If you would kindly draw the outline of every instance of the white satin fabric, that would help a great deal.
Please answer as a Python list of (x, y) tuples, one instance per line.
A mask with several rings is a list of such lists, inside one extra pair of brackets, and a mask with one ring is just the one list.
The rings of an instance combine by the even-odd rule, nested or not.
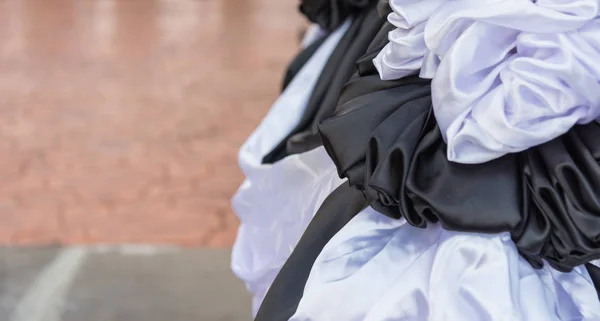
[(575, 125), (588, 123), (600, 117), (600, 35), (600, 0), (442, 0), (391, 0), (393, 12), (388, 19), (399, 28), (390, 33), (390, 42), (375, 61), (382, 79), (397, 79), (405, 76), (422, 61), (421, 77), (432, 78), (432, 94), (435, 116), (448, 146), (448, 159), (460, 163), (482, 163), (509, 153), (515, 153), (543, 143), (563, 134)]
[(321, 28), (318, 24), (311, 24), (307, 29), (305, 33), (301, 44), (304, 49), (322, 37), (326, 36), (326, 31)]
[(374, 64), (382, 80), (391, 80), (398, 79), (415, 74), (421, 69), (421, 78), (431, 78), (437, 66), (439, 59), (429, 51), (425, 43), (424, 34), (427, 21), (433, 12), (442, 4), (448, 0), (390, 0), (389, 3), (393, 11), (388, 17), (388, 21), (396, 27), (388, 36), (389, 42), (373, 61)]
[(520, 256), (508, 234), (481, 234), (448, 232), (436, 224), (424, 229), (415, 228), (404, 221), (391, 219), (367, 207), (331, 239), (315, 262), (296, 313), (290, 321), (315, 321), (334, 320), (355, 321), (504, 321), (600, 321), (600, 303), (588, 273), (582, 266), (569, 273), (562, 273), (548, 267), (536, 271)]
[(231, 264), (233, 272), (242, 279), (253, 296), (253, 314), (257, 312), (266, 292), (323, 200), (341, 183), (336, 172), (335, 167), (323, 148), (299, 155), (292, 155), (272, 165), (262, 163), (262, 158), (298, 124), (317, 80), (331, 54), (350, 24), (349, 20), (328, 37), (302, 69), (298, 73), (272, 107), (257, 129), (252, 133), (239, 152), (239, 166), (247, 177), (232, 199), (232, 206), (241, 222), (236, 240), (233, 247)]

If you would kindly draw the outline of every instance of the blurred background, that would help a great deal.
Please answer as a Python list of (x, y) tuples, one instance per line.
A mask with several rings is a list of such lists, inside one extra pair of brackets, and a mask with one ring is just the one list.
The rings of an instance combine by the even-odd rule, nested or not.
[(234, 240), (238, 222), (228, 203), (243, 177), (236, 164), (237, 150), (264, 115), (279, 92), (284, 68), (299, 47), (298, 33), (306, 24), (296, 10), (297, 1), (289, 0), (0, 0), (0, 207), (0, 321), (131, 321), (250, 320), (250, 301), (242, 284), (232, 276), (229, 267), (229, 250)]

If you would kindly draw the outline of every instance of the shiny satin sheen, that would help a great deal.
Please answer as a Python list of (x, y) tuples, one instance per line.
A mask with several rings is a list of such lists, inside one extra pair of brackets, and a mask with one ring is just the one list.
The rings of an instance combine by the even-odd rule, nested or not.
[[(581, 175), (557, 180), (552, 175), (552, 161), (534, 157), (521, 153), (476, 166), (453, 163), (446, 159), (445, 145), (432, 113), (428, 81), (415, 77), (394, 81), (380, 81), (374, 67), (359, 59), (359, 73), (345, 87), (335, 116), (321, 125), (324, 143), (342, 175), (368, 198), (371, 204), (390, 218), (368, 210), (356, 217), (358, 223), (368, 214), (366, 222), (380, 222), (371, 229), (361, 223), (345, 225), (358, 213), (342, 206), (322, 207), (309, 226), (268, 293), (257, 320), (288, 320), (290, 311), (296, 311), (293, 320), (324, 320), (328, 319), (365, 320), (420, 320), (431, 311), (438, 311), (430, 320), (564, 320), (596, 320), (600, 311), (590, 275), (582, 266), (569, 266), (584, 258), (578, 255), (579, 248), (589, 249), (591, 234), (578, 235), (580, 217), (587, 217), (589, 223), (597, 212), (594, 199), (589, 193), (598, 190), (590, 179)], [(586, 148), (576, 152), (560, 142), (571, 142), (567, 134), (556, 141), (573, 160), (572, 167), (581, 173), (597, 175), (598, 159), (593, 145), (598, 143), (597, 124), (574, 127), (572, 134), (580, 138)], [(547, 170), (544, 179), (556, 182), (553, 193), (567, 203), (589, 206), (586, 213), (573, 212), (535, 213), (538, 198), (545, 199), (548, 189), (542, 182), (532, 182), (524, 164)], [(414, 246), (427, 239), (431, 232), (447, 235), (431, 243), (438, 250), (449, 240), (455, 246), (441, 252), (420, 252)], [(551, 265), (571, 272), (561, 273), (548, 266), (542, 266), (540, 258), (549, 253), (566, 253), (573, 257), (555, 258)], [(424, 259), (418, 264), (411, 264), (407, 274), (397, 267), (410, 251)], [(397, 237), (405, 241), (389, 243), (383, 231), (385, 225), (411, 232), (399, 232)], [(441, 261), (437, 268), (445, 276), (437, 283), (427, 283), (433, 265), (428, 260)], [(530, 240), (532, 245), (548, 242), (547, 252), (524, 253)], [(496, 234), (486, 235), (440, 230), (438, 220), (448, 228)], [(327, 246), (322, 231), (331, 236), (342, 235), (348, 242), (343, 245), (337, 236)], [(384, 286), (373, 292), (380, 301), (376, 302), (363, 290), (371, 286)], [(563, 225), (560, 221), (571, 215), (577, 216), (576, 223)], [(505, 276), (498, 284), (500, 291), (489, 285), (489, 280)], [(544, 230), (534, 225), (537, 219), (549, 223)], [(402, 208), (408, 208), (408, 214), (409, 225), (404, 223)], [(597, 269), (588, 264), (589, 270), (598, 281)], [(582, 194), (574, 187), (579, 186), (591, 187)], [(440, 296), (429, 297), (437, 292), (432, 285), (440, 285)], [(384, 46), (385, 42), (368, 46), (375, 50)], [(561, 242), (563, 237), (567, 242), (556, 247), (551, 242)], [(593, 222), (585, 231), (598, 230)], [(474, 282), (454, 283), (447, 280), (467, 280)], [(484, 266), (482, 275), (471, 273)], [(300, 305), (293, 300), (303, 294)], [(303, 283), (309, 273), (312, 268), (305, 289)], [(334, 193), (327, 198), (341, 199)], [(397, 284), (394, 273), (401, 273)], [(583, 247), (570, 239), (586, 243)], [(412, 226), (429, 226), (420, 230)], [(444, 315), (444, 307), (452, 310)], [(373, 57), (373, 51), (363, 57)]]
[(366, 200), (362, 197), (360, 192), (344, 182), (328, 196), (317, 211), (297, 245), (270, 287), (254, 321), (287, 321), (294, 314), (303, 295), (305, 283), (315, 260), (328, 241), (354, 216), (367, 206)]
[(567, 133), (544, 144), (517, 154), (509, 154), (483, 164), (468, 165), (451, 162), (445, 157), (447, 148), (432, 112), (430, 84), (416, 76), (393, 81), (382, 81), (376, 74), (364, 75), (353, 78), (345, 88), (334, 116), (321, 124), (320, 128), (324, 145), (337, 167), (341, 177), (347, 177), (351, 185), (362, 191), (376, 210), (392, 218), (404, 218), (413, 226), (424, 227), (430, 222), (440, 222), (445, 229), (456, 231), (493, 233), (509, 232), (520, 251), (535, 266), (540, 267), (544, 259), (560, 270), (567, 271), (600, 256), (600, 126), (597, 122), (576, 126)]
[(481, 321), (590, 321), (600, 319), (600, 306), (593, 283), (584, 267), (579, 267), (570, 273), (561, 273), (548, 266), (542, 269), (534, 269), (519, 253), (508, 234), (483, 234), (446, 231), (438, 224), (432, 224), (426, 229), (415, 228), (405, 221), (387, 218), (369, 207), (357, 215), (330, 240), (316, 259), (304, 288), (303, 296), (291, 321), (347, 320), (352, 321), (394, 321), (399, 320), (422, 321), (474, 320)]
[(264, 119), (243, 145), (239, 153), (239, 165), (246, 177), (232, 200), (232, 206), (241, 222), (232, 253), (232, 271), (242, 280), (253, 297), (253, 314), (257, 311), (267, 290), (283, 264), (286, 260), (322, 201), (341, 181), (335, 174), (335, 168), (323, 149), (300, 155), (295, 155), (275, 164), (262, 164), (262, 158), (299, 122), (314, 87), (321, 72), (329, 57), (350, 25), (348, 21), (323, 41), (316, 50), (299, 69), (282, 94), (273, 105)]
[(263, 159), (263, 163), (274, 163), (289, 155), (302, 153), (321, 146), (317, 125), (323, 120), (331, 116), (334, 110), (342, 88), (354, 72), (356, 60), (363, 55), (384, 21), (378, 16), (375, 6), (371, 5), (366, 9), (355, 15), (351, 25), (341, 40), (323, 69), (300, 121), (290, 133), (270, 152)]
[(426, 0), (417, 2), (409, 0), (392, 0), (390, 4), (393, 11), (388, 20), (398, 28), (390, 33), (390, 42), (374, 61), (383, 80), (396, 79), (416, 73), (420, 67), (422, 77), (432, 78), (432, 96), (435, 115), (443, 136), (448, 145), (447, 156), (451, 161), (463, 163), (481, 163), (544, 143), (565, 133), (574, 125), (591, 123), (600, 116), (600, 68), (596, 62), (600, 57), (600, 19), (599, 15), (600, 5), (597, 0), (579, 0), (566, 3), (559, 0), (531, 1), (516, 0), (500, 1), (495, 0), (469, 1)]

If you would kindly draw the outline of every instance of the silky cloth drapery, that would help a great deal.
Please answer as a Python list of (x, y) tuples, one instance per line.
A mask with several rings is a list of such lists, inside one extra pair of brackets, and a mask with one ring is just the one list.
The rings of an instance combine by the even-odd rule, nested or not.
[(362, 196), (359, 191), (344, 183), (332, 192), (325, 200), (320, 207), (296, 246), (269, 289), (257, 315), (254, 321), (287, 321), (295, 312), (303, 293), (304, 286), (314, 262), (321, 250), (332, 237), (354, 216), (367, 206), (366, 200)]
[(362, 11), (377, 2), (377, 0), (301, 0), (299, 10), (311, 21), (319, 25), (323, 29), (327, 31), (332, 31), (341, 25), (344, 20)]
[(317, 126), (320, 121), (329, 117), (334, 110), (342, 88), (354, 72), (356, 60), (363, 55), (384, 21), (377, 13), (375, 6), (371, 6), (357, 14), (348, 30), (335, 49), (321, 73), (299, 123), (263, 158), (263, 163), (274, 163), (289, 155), (301, 153), (315, 148), (321, 145)]
[(521, 257), (508, 234), (483, 234), (446, 231), (437, 224), (432, 224), (426, 229), (415, 228), (403, 220), (391, 219), (369, 208), (356, 216), (329, 241), (315, 261), (304, 289), (303, 296), (291, 321), (309, 321), (332, 320), (359, 321), (425, 320), (434, 321), (463, 320), (492, 321), (584, 321), (600, 320), (600, 305), (595, 288), (585, 268), (579, 267), (569, 273), (561, 273), (549, 267), (535, 269)]
[(395, 28), (389, 32), (388, 37), (389, 41), (383, 50), (381, 50), (373, 62), (382, 80), (393, 80), (416, 74), (420, 71), (423, 78), (431, 78), (437, 68), (438, 58), (430, 52), (426, 45), (424, 35), (427, 22), (432, 13), (443, 3), (448, 0), (424, 0), (420, 1), (406, 0), (389, 0), (389, 6), (392, 11), (388, 16), (388, 20)]
[[(450, 228), (480, 232), (497, 233), (510, 230), (512, 237), (542, 245), (550, 234), (558, 242), (564, 235), (554, 223), (573, 213), (563, 212), (549, 219), (530, 215), (523, 219), (522, 213), (529, 213), (531, 196), (543, 184), (534, 181), (529, 189), (524, 167), (518, 167), (524, 154), (514, 155), (481, 165), (466, 165), (449, 162), (445, 156), (445, 146), (431, 110), (431, 101), (428, 81), (415, 77), (394, 81), (380, 81), (374, 67), (359, 59), (359, 74), (346, 85), (340, 100), (340, 107), (332, 119), (325, 121), (321, 127), (324, 142), (342, 175), (348, 177), (349, 183), (366, 196), (372, 205), (387, 215), (402, 222), (403, 207), (409, 209), (411, 225), (424, 226), (429, 222), (429, 229), (440, 228), (433, 222), (438, 221)], [(304, 289), (304, 283), (315, 260), (329, 237), (337, 233), (357, 212), (358, 206), (351, 208), (322, 206), (272, 285), (257, 316), (257, 320), (287, 320), (299, 304), (295, 300), (304, 293), (305, 302), (311, 299)], [(547, 266), (531, 278), (533, 284), (550, 286), (550, 294), (541, 289), (532, 299), (540, 309), (540, 315), (548, 315), (549, 308), (556, 304), (560, 311), (555, 310), (554, 320), (591, 316), (597, 312), (593, 288), (581, 267), (575, 267), (572, 272), (563, 274)], [(495, 252), (503, 262), (515, 257), (515, 247), (504, 232), (498, 240), (494, 234), (488, 243), (477, 237), (474, 243), (484, 246), (503, 246), (508, 250), (502, 259), (502, 251)], [(528, 273), (533, 270), (520, 258), (513, 264), (505, 265), (509, 274), (508, 281), (517, 283), (515, 289), (526, 288), (523, 275), (513, 272), (521, 267)], [(382, 244), (370, 238), (361, 238), (360, 231), (356, 231), (356, 253), (349, 253), (348, 257), (363, 259), (367, 252), (359, 250), (372, 243), (375, 247)], [(343, 300), (336, 306), (322, 304), (330, 299), (319, 295), (317, 308), (331, 311), (352, 310)], [(574, 154), (582, 172), (593, 166), (593, 148), (582, 149), (586, 165), (579, 162), (580, 156)], [(534, 250), (521, 256), (539, 268), (543, 254)], [(504, 302), (515, 300), (513, 307), (519, 307), (520, 294), (517, 290), (512, 297), (502, 296)], [(394, 299), (394, 288), (384, 294), (379, 295), (384, 303)], [(535, 223), (538, 218), (543, 222), (553, 222), (545, 229), (536, 229)], [(569, 240), (569, 245), (575, 246), (568, 253), (577, 257), (577, 248), (586, 248)], [(393, 263), (379, 265), (379, 270), (390, 271), (397, 269)], [(506, 320), (514, 320), (513, 316), (536, 308), (522, 310), (515, 308)], [(586, 243), (592, 235), (574, 235), (576, 240)], [(350, 287), (344, 290), (360, 294), (363, 288)], [(555, 187), (559, 194), (568, 181), (563, 181)], [(577, 127), (590, 132), (595, 129), (589, 125)], [(341, 258), (339, 266), (354, 266)], [(553, 265), (566, 269), (570, 268), (554, 260)], [(297, 311), (304, 313), (309, 312), (305, 304)], [(390, 305), (383, 304), (381, 312), (389, 311)], [(464, 253), (472, 243), (462, 243)], [(372, 43), (369, 48), (381, 48), (381, 44)], [(588, 218), (593, 217), (594, 209), (589, 207)], [(335, 200), (342, 198), (334, 192), (330, 197)], [(523, 231), (535, 231), (526, 237), (522, 236)], [(318, 288), (311, 289), (307, 284), (307, 291), (318, 293)], [(585, 197), (586, 205), (593, 204), (589, 197)], [(357, 194), (356, 201), (364, 200), (363, 195)], [(375, 319), (387, 320), (384, 313)], [(414, 173), (411, 169), (416, 164), (420, 166)], [(594, 302), (585, 305), (581, 298)], [(583, 181), (578, 184), (590, 186), (590, 182)], [(559, 281), (545, 282), (555, 276)], [(526, 243), (521, 242), (521, 247), (527, 251)], [(459, 236), (467, 233), (447, 232)], [(377, 214), (380, 219), (395, 222)], [(550, 243), (547, 249), (558, 248)], [(400, 255), (394, 259), (402, 264)], [(348, 198), (340, 204), (350, 204)], [(567, 302), (560, 298), (566, 294)], [(337, 192), (344, 191), (344, 184)], [(475, 267), (484, 262), (476, 261)], [(480, 291), (491, 290), (487, 286)], [(530, 320), (529, 315), (521, 320)], [(436, 304), (435, 300), (425, 304)], [(406, 225), (411, 230), (419, 230)], [(548, 298), (545, 306), (542, 301)]]
[(489, 0), (485, 1), (448, 1), (431, 16), (425, 35), (427, 45), (435, 55), (443, 57), (432, 82), (432, 94), (436, 118), (447, 141), (449, 159), (464, 163), (481, 163), (508, 153), (518, 152), (548, 141), (563, 134), (576, 124), (587, 124), (600, 116), (600, 36), (600, 2), (596, 0), (579, 0), (566, 2), (562, 0), (525, 1), (517, 0), (500, 1)]
[(241, 222), (232, 252), (232, 269), (236, 275), (245, 282), (247, 288), (253, 297), (252, 307), (253, 315), (256, 315), (264, 297), (279, 271), (286, 261), (323, 201), (342, 181), (337, 175), (335, 167), (322, 147), (309, 152), (291, 156), (266, 168), (257, 169), (243, 184), (232, 200), (232, 205)]
[[(509, 154), (483, 164), (461, 164), (449, 161), (446, 157), (447, 149), (432, 110), (430, 86), (427, 80), (412, 76), (393, 81), (382, 81), (372, 69), (359, 67), (359, 73), (345, 87), (334, 115), (320, 125), (323, 143), (336, 165), (340, 176), (348, 179), (351, 185), (362, 191), (375, 209), (393, 218), (403, 217), (413, 226), (424, 227), (430, 222), (439, 222), (448, 230), (493, 233), (510, 232), (518, 248), (531, 263), (539, 267), (543, 258), (560, 270), (566, 271), (600, 256), (600, 126), (597, 122), (575, 126), (565, 134), (546, 143), (517, 154)], [(382, 47), (374, 42), (369, 48)], [(376, 41), (386, 43), (384, 39), (376, 37)]]
[(600, 257), (600, 134), (599, 123), (576, 126), (566, 134), (547, 143), (518, 154), (510, 154), (483, 164), (466, 165), (451, 162), (445, 157), (446, 147), (431, 111), (431, 98), (428, 84), (416, 77), (383, 82), (375, 74), (354, 78), (346, 87), (335, 115), (320, 125), (324, 145), (335, 163), (341, 176), (348, 178), (350, 184), (362, 191), (375, 209), (393, 218), (404, 218), (413, 226), (424, 227), (430, 222), (440, 222), (447, 230), (493, 233), (510, 232), (519, 250), (535, 265), (539, 265), (542, 258), (561, 270), (567, 271), (576, 266)]
[(396, 79), (421, 71), (421, 77), (433, 78), (432, 93), (435, 115), (444, 138), (448, 142), (447, 157), (452, 161), (463, 163), (482, 163), (499, 157), (507, 153), (515, 153), (546, 142), (563, 134), (576, 124), (586, 124), (600, 117), (600, 68), (597, 62), (600, 58), (600, 3), (596, 0), (578, 0), (567, 2), (560, 0), (509, 0), (505, 1), (491, 0), (478, 1), (464, 0), (451, 1), (445, 0), (390, 0), (393, 12), (388, 18), (397, 28), (389, 34), (390, 42), (374, 61), (383, 80)]
[(347, 22), (328, 37), (302, 66), (260, 124), (243, 145), (239, 153), (239, 165), (247, 177), (232, 200), (232, 206), (239, 218), (241, 223), (232, 253), (232, 269), (237, 276), (245, 282), (248, 289), (253, 294), (253, 314), (257, 311), (268, 288), (279, 270), (291, 252), (321, 202), (341, 181), (334, 173), (333, 165), (323, 150), (316, 150), (312, 153), (292, 157), (274, 165), (261, 164), (263, 156), (299, 122), (310, 95), (323, 67), (351, 22)]

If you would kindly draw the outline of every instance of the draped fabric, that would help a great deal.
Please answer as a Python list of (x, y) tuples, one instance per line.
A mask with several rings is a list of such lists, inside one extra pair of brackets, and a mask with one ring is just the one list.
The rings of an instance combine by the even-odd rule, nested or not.
[(252, 306), (253, 315), (256, 314), (268, 290), (279, 271), (286, 261), (313, 217), (327, 196), (343, 182), (337, 175), (334, 166), (324, 150), (320, 148), (306, 153), (291, 156), (271, 166), (254, 170), (239, 189), (232, 201), (232, 205), (241, 222), (232, 251), (232, 270), (246, 285), (253, 298)]
[[(595, 285), (598, 281), (598, 270), (592, 265), (580, 266), (598, 256), (598, 194), (600, 127), (595, 123), (574, 127), (566, 134), (525, 152), (507, 155), (483, 164), (468, 165), (451, 162), (446, 157), (446, 146), (433, 114), (429, 82), (415, 76), (393, 81), (381, 81), (373, 68), (364, 67), (345, 87), (334, 116), (320, 125), (324, 145), (342, 176), (366, 199), (372, 207), (357, 215), (350, 213), (338, 218), (336, 208), (321, 208), (278, 276), (269, 292), (261, 309), (275, 315), (283, 305), (287, 316), (292, 307), (297, 307), (290, 321), (339, 320), (600, 320), (600, 308)], [(322, 230), (335, 235), (323, 246)], [(303, 292), (299, 303), (283, 301), (297, 298), (299, 292)], [(333, 219), (317, 219), (328, 215), (328, 210)], [(543, 266), (543, 258), (552, 264)], [(304, 287), (296, 284), (306, 280)]]
[(451, 162), (446, 157), (446, 146), (432, 112), (430, 86), (417, 76), (394, 81), (383, 82), (375, 74), (354, 78), (346, 87), (334, 116), (321, 124), (324, 145), (336, 165), (341, 176), (348, 178), (350, 184), (363, 192), (373, 208), (392, 218), (404, 218), (413, 226), (426, 227), (428, 222), (439, 222), (446, 230), (491, 233), (510, 232), (517, 247), (534, 265), (539, 266), (543, 258), (559, 270), (568, 271), (574, 267), (600, 257), (600, 124), (577, 125), (566, 134), (547, 143), (518, 154), (510, 154), (483, 164), (466, 165)]
[(299, 302), (303, 295), (304, 286), (314, 262), (322, 249), (331, 238), (354, 216), (367, 206), (366, 201), (357, 190), (344, 183), (332, 192), (325, 200), (314, 216), (302, 237), (270, 287), (254, 321), (287, 321), (295, 312)]
[[(445, 102), (436, 98), (443, 88), (437, 78), (445, 72), (462, 73), (445, 64), (447, 56), (428, 40), (428, 23), (435, 27), (452, 26), (448, 35), (440, 31), (439, 36), (460, 34), (471, 22), (455, 23), (453, 11), (443, 11), (451, 5), (480, 7), (472, 1), (390, 1), (405, 4), (404, 13), (418, 12), (420, 19), (393, 20), (394, 16), (372, 37), (364, 55), (355, 59), (353, 71), (358, 71), (337, 95), (337, 108), (326, 117), (306, 117), (319, 125), (321, 140), (341, 177), (348, 180), (325, 199), (270, 287), (255, 320), (319, 321), (324, 320), (492, 320), (496, 321), (517, 320), (600, 320), (600, 302), (596, 293), (600, 283), (600, 270), (589, 261), (600, 258), (600, 126), (597, 122), (575, 121), (554, 137), (550, 135), (524, 149), (495, 154), (484, 162), (448, 159), (451, 141), (439, 119), (439, 106)], [(421, 54), (411, 50), (384, 63), (382, 54), (391, 43), (397, 48), (421, 49), (383, 36), (403, 26), (409, 31), (407, 39), (426, 46)], [(524, 21), (544, 21), (524, 1), (508, 0), (523, 11), (513, 27), (525, 26)], [(536, 6), (546, 6), (555, 11), (580, 13), (584, 10), (558, 0), (535, 1)], [(503, 42), (504, 38), (471, 38), (472, 42), (462, 42), (463, 47), (473, 48), (460, 59), (466, 63), (472, 53), (484, 49), (479, 40)], [(475, 72), (464, 77), (487, 75), (495, 70), (482, 68), (472, 59), (473, 68), (464, 62), (460, 67)], [(482, 1), (498, 10), (492, 16), (507, 18), (500, 9), (513, 10), (498, 1)], [(593, 52), (593, 39), (583, 32), (586, 41), (577, 42), (588, 52)], [(379, 73), (385, 68), (400, 79), (381, 80)], [(477, 21), (481, 10), (456, 11)], [(470, 83), (462, 78), (454, 85), (487, 86), (486, 82)], [(293, 134), (286, 138), (284, 155), (290, 155)], [(428, 3), (431, 14), (408, 6)], [(575, 26), (579, 17), (573, 13), (568, 22)], [(506, 28), (502, 19), (489, 18)], [(417, 76), (434, 78), (432, 82)], [(594, 108), (588, 108), (590, 120)]]
[(438, 224), (431, 224), (425, 229), (413, 227), (404, 220), (391, 219), (369, 208), (357, 215), (334, 236), (321, 251), (314, 263), (304, 288), (303, 296), (291, 321), (345, 320), (352, 321), (424, 320), (433, 321), (462, 320), (493, 321), (583, 321), (600, 320), (600, 305), (593, 282), (584, 267), (578, 267), (569, 273), (562, 273), (548, 266), (537, 270), (520, 256), (508, 233), (494, 234), (468, 233), (447, 231)]
[(388, 15), (388, 20), (395, 28), (389, 32), (389, 43), (386, 44), (385, 49), (379, 52), (373, 62), (382, 80), (393, 80), (416, 74), (420, 71), (423, 78), (432, 78), (440, 59), (431, 53), (425, 42), (425, 30), (428, 20), (432, 14), (439, 6), (443, 4), (447, 0), (424, 0), (420, 1), (404, 0), (390, 0), (389, 7), (392, 12)]
[[(366, 68), (346, 85), (333, 117), (323, 122), (320, 127), (324, 145), (335, 163), (341, 177), (347, 177), (351, 185), (362, 191), (375, 209), (393, 218), (404, 217), (412, 226), (425, 227), (428, 222), (440, 222), (444, 228), (451, 230), (493, 233), (510, 232), (518, 248), (534, 264), (539, 266), (543, 258), (555, 267), (565, 271), (591, 260), (600, 257), (600, 192), (600, 126), (597, 122), (576, 126), (565, 134), (546, 143), (517, 154), (510, 154), (483, 164), (464, 165), (451, 162), (446, 157), (447, 148), (431, 108), (431, 89), (428, 82), (415, 76), (392, 81), (381, 81), (376, 73)], [(382, 47), (372, 44), (372, 48)]]
[(347, 22), (326, 38), (302, 65), (282, 94), (275, 102), (264, 119), (243, 145), (239, 153), (239, 164), (246, 178), (232, 199), (232, 206), (241, 223), (232, 253), (232, 270), (246, 285), (253, 298), (253, 314), (257, 311), (267, 290), (281, 267), (286, 260), (322, 201), (341, 181), (335, 173), (335, 167), (323, 149), (300, 155), (295, 155), (275, 164), (262, 165), (262, 159), (299, 121), (315, 84), (329, 57), (351, 22)]
[(299, 9), (309, 20), (319, 25), (323, 29), (329, 31), (333, 31), (348, 18), (363, 11), (378, 1), (376, 0), (301, 0)]
[(382, 79), (397, 79), (416, 73), (420, 68), (422, 77), (432, 78), (432, 96), (435, 115), (443, 137), (448, 144), (447, 157), (452, 161), (463, 163), (482, 163), (509, 153), (516, 153), (549, 141), (565, 133), (576, 124), (587, 124), (600, 117), (600, 68), (597, 63), (600, 58), (600, 3), (596, 0), (546, 0), (542, 1), (522, 0), (496, 1), (390, 0), (393, 11), (388, 20), (398, 28), (390, 32), (390, 42), (375, 61)]
[(269, 164), (274, 163), (289, 155), (301, 153), (315, 148), (321, 145), (317, 126), (319, 122), (329, 117), (334, 110), (342, 88), (354, 72), (357, 59), (363, 55), (384, 21), (378, 14), (375, 5), (370, 5), (363, 11), (356, 15), (351, 25), (329, 59), (320, 76), (300, 121), (288, 134), (285, 138), (281, 139), (278, 145), (263, 158), (263, 163)]

